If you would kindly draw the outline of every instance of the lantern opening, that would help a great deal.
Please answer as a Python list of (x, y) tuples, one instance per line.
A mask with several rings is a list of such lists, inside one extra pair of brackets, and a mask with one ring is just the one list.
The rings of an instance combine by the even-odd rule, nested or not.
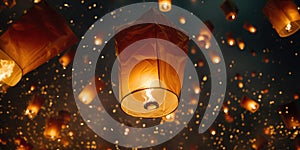
[(152, 93), (151, 95), (152, 89), (147, 89), (146, 92), (146, 97), (145, 95), (144, 99), (145, 97), (144, 108), (148, 110), (153, 110), (158, 108), (159, 106), (158, 102), (156, 100), (152, 95)]

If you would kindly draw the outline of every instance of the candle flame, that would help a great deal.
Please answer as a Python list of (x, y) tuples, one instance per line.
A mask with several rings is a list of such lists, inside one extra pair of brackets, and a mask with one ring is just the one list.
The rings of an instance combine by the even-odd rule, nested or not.
[(14, 66), (15, 66), (15, 62), (11, 60), (4, 60), (0, 59), (0, 81), (4, 80), (4, 79), (8, 78), (12, 75)]
[(144, 99), (145, 97), (144, 108), (148, 110), (153, 110), (158, 108), (159, 107), (157, 101), (152, 95), (152, 90), (154, 89), (147, 89), (146, 92), (146, 97), (145, 95)]

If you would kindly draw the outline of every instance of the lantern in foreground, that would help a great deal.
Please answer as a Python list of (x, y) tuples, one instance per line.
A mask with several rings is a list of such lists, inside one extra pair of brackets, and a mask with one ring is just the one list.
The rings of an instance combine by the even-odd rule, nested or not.
[(32, 100), (30, 101), (28, 106), (25, 112), (25, 115), (28, 115), (29, 118), (32, 119), (37, 115), (40, 109), (44, 102), (44, 98), (42, 96), (38, 95), (33, 95), (32, 98)]
[(260, 104), (255, 101), (254, 100), (244, 96), (241, 101), (240, 103), (241, 107), (242, 107), (247, 110), (251, 112), (251, 113), (255, 113), (259, 108)]
[(45, 130), (44, 131), (44, 135), (46, 138), (53, 139), (57, 139), (59, 136), (61, 131), (62, 123), (60, 119), (54, 118), (50, 118), (46, 120)]
[(10, 8), (13, 8), (16, 4), (16, 0), (3, 0), (4, 5)]
[(18, 137), (14, 139), (14, 142), (16, 146), (16, 150), (32, 150), (33, 148), (33, 146), (22, 138), (20, 137)]
[(159, 8), (160, 11), (163, 12), (167, 12), (171, 10), (172, 9), (172, 5), (171, 0), (158, 0)]
[(144, 18), (146, 20), (151, 19), (163, 21), (165, 25), (153, 23), (145, 23), (131, 26), (120, 31), (115, 37), (115, 43), (119, 64), (119, 98), (123, 111), (131, 116), (147, 118), (156, 118), (165, 116), (171, 113), (177, 108), (179, 101), (179, 96), (181, 89), (181, 82), (183, 78), (186, 59), (186, 54), (188, 50), (188, 45), (189, 38), (182, 32), (172, 27), (172, 23), (168, 22), (166, 18), (158, 12), (152, 9), (136, 21), (139, 22), (143, 22)]
[(227, 44), (230, 46), (234, 46), (235, 45), (235, 41), (234, 37), (232, 33), (228, 33), (226, 34)]
[[(84, 88), (80, 93), (78, 96), (78, 97), (82, 103), (86, 104), (90, 104), (101, 90), (103, 89), (104, 85), (103, 81), (99, 78), (93, 78), (91, 79), (96, 81), (95, 82), (91, 82), (91, 80)], [(93, 88), (96, 87), (96, 89)]]
[(258, 135), (254, 140), (252, 144), (252, 148), (255, 150), (259, 150), (263, 148), (268, 142), (266, 138), (262, 135)]
[(279, 107), (278, 112), (282, 119), (285, 124), (286, 128), (291, 129), (293, 129), (297, 127), (300, 127), (300, 102), (298, 101), (293, 101), (290, 103), (286, 104)]
[(256, 29), (257, 30), (254, 26), (247, 22), (245, 22), (243, 26), (243, 28), (253, 34), (256, 33)]
[(45, 3), (34, 4), (28, 13), (21, 17), (18, 21), (11, 25), (11, 27), (0, 36), (0, 82), (10, 86), (13, 86), (17, 84), (23, 75), (31, 71), (47, 61), (72, 45), (78, 40), (65, 21), (62, 16), (59, 15)]
[(293, 0), (269, 0), (263, 9), (263, 12), (265, 15), (269, 20), (275, 30), (276, 30), (280, 37), (286, 37), (291, 35), (298, 31), (300, 27), (300, 15), (298, 11), (297, 6), (294, 2)]
[(230, 21), (232, 21), (236, 19), (238, 13), (238, 9), (236, 5), (233, 0), (226, 0), (222, 3), (221, 8), (222, 10), (225, 15), (226, 19)]

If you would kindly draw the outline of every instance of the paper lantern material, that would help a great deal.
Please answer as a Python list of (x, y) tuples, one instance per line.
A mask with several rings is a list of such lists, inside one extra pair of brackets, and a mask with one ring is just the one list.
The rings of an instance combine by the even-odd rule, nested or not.
[(254, 26), (247, 22), (245, 22), (243, 26), (243, 28), (253, 34), (256, 33), (256, 29), (257, 30)]
[(76, 52), (76, 49), (77, 48), (73, 47), (68, 50), (59, 58), (59, 62), (63, 67), (67, 67), (73, 60), (75, 56)]
[[(65, 21), (62, 16), (59, 15), (47, 4), (43, 2), (43, 3), (36, 4), (23, 16), (6, 31), (1, 35), (0, 40), (0, 60), (5, 60), (14, 61), (13, 73), (9, 76), (0, 81), (10, 86), (16, 85), (23, 75), (35, 69), (53, 57), (65, 50), (69, 47), (76, 43), (78, 39), (74, 34)], [(2, 72), (3, 64), (0, 68), (0, 78), (4, 72)]]
[[(87, 104), (87, 105), (91, 103), (95, 98), (99, 92), (103, 89), (104, 85), (103, 81), (99, 78), (93, 78), (90, 80), (95, 80), (95, 82), (91, 82), (91, 81), (85, 86), (78, 96), (78, 97), (82, 103)], [(93, 88), (96, 87), (96, 89)]]
[(281, 37), (286, 37), (291, 35), (295, 33), (299, 30), (300, 26), (300, 15), (297, 6), (294, 2), (293, 0), (269, 0), (263, 9), (263, 12), (279, 35)]
[(278, 108), (278, 112), (282, 119), (287, 129), (292, 129), (296, 127), (300, 127), (300, 102), (298, 101), (292, 101), (291, 103), (285, 104), (281, 106)]
[(157, 22), (163, 21), (165, 25), (153, 23), (144, 23), (124, 28), (115, 36), (115, 45), (119, 63), (119, 99), (121, 103), (121, 107), (124, 112), (134, 117), (153, 118), (163, 117), (174, 111), (177, 107), (179, 102), (179, 96), (181, 88), (181, 80), (183, 79), (186, 57), (185, 57), (188, 50), (188, 37), (182, 32), (172, 27), (175, 26), (156, 10), (152, 9), (135, 22), (143, 22), (143, 19), (153, 19)]
[(46, 120), (45, 130), (44, 131), (44, 135), (46, 138), (53, 139), (53, 140), (58, 138), (60, 135), (62, 125), (62, 121), (60, 119), (54, 118), (50, 118)]
[(238, 14), (238, 9), (236, 5), (233, 0), (226, 0), (222, 3), (221, 8), (227, 20), (232, 21), (236, 19)]
[(240, 103), (241, 107), (242, 107), (247, 110), (251, 112), (251, 113), (255, 113), (259, 108), (260, 107), (259, 103), (258, 103), (252, 99), (249, 98), (244, 96), (241, 101)]
[(25, 115), (28, 115), (29, 118), (32, 119), (37, 115), (40, 109), (44, 102), (44, 98), (42, 96), (38, 95), (33, 95), (32, 98), (32, 100), (30, 101), (28, 106), (25, 112)]

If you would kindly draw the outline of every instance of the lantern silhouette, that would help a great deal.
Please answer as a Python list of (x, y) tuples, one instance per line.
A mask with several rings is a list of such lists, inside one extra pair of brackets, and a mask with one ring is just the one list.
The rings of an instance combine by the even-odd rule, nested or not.
[(201, 27), (199, 34), (198, 38), (197, 36), (197, 41), (198, 41), (201, 48), (209, 49), (211, 45), (211, 40), (212, 34), (211, 32), (213, 31), (214, 27), (212, 23), (208, 20), (204, 22), (206, 26)]
[(59, 15), (45, 3), (34, 4), (28, 13), (21, 17), (18, 21), (11, 25), (11, 27), (1, 35), (0, 40), (0, 82), (10, 86), (13, 86), (17, 84), (23, 75), (33, 70), (38, 67), (70, 46), (77, 42), (77, 38), (66, 23), (62, 16)]
[(181, 88), (181, 79), (183, 79), (186, 56), (188, 49), (188, 37), (182, 32), (172, 27), (173, 25), (162, 15), (153, 8), (136, 21), (138, 22), (142, 22), (150, 17), (155, 20), (164, 20), (168, 26), (154, 23), (147, 23), (130, 26), (120, 31), (115, 37), (115, 45), (119, 63), (119, 98), (122, 110), (129, 115), (136, 117), (151, 118), (156, 118), (165, 116), (171, 113), (177, 108), (179, 101), (179, 96)]
[[(78, 97), (82, 103), (86, 104), (90, 104), (101, 90), (103, 89), (104, 85), (103, 81), (99, 78), (93, 78), (90, 80), (95, 80), (95, 82), (89, 82), (80, 93), (78, 96)], [(96, 87), (96, 89), (92, 88), (95, 87)], [(93, 85), (94, 84), (96, 85)]]
[(281, 37), (286, 37), (291, 35), (298, 31), (300, 27), (300, 15), (298, 11), (297, 6), (294, 2), (293, 0), (269, 0), (263, 9), (263, 12), (279, 35)]
[(32, 119), (37, 115), (40, 109), (44, 102), (44, 98), (42, 96), (38, 95), (33, 95), (32, 98), (32, 100), (30, 101), (28, 106), (25, 112), (25, 115), (28, 115), (29, 118)]
[(252, 145), (252, 148), (255, 150), (259, 150), (263, 148), (268, 142), (266, 138), (262, 135), (258, 135), (255, 139)]
[(171, 10), (172, 9), (172, 5), (171, 0), (158, 0), (159, 8), (160, 11), (163, 12), (167, 12)]
[(16, 146), (16, 150), (32, 150), (33, 148), (33, 146), (22, 138), (20, 137), (18, 137), (14, 139), (14, 142)]
[(235, 20), (237, 16), (238, 12), (238, 9), (236, 5), (233, 0), (226, 0), (222, 3), (221, 8), (222, 10), (225, 15), (226, 19), (230, 21)]
[(255, 101), (254, 100), (244, 96), (242, 99), (242, 101), (240, 103), (241, 107), (242, 107), (247, 110), (251, 112), (251, 113), (255, 113), (259, 108), (260, 104)]
[(10, 8), (13, 8), (16, 4), (16, 0), (3, 0), (4, 5)]
[(286, 128), (291, 129), (293, 129), (297, 127), (300, 127), (300, 102), (298, 101), (293, 101), (293, 102), (286, 104), (283, 105), (278, 108), (278, 112), (282, 119), (285, 124)]
[(230, 46), (234, 46), (235, 45), (235, 41), (234, 37), (232, 33), (227, 33), (226, 36), (228, 45)]
[(71, 48), (64, 53), (59, 59), (59, 62), (64, 68), (68, 66), (73, 60), (75, 56), (76, 50), (77, 49), (73, 47)]
[(60, 119), (54, 118), (50, 118), (46, 120), (45, 130), (44, 131), (44, 135), (46, 138), (53, 139), (57, 139), (60, 135), (62, 125), (62, 121)]
[(245, 22), (243, 26), (243, 28), (251, 33), (256, 33), (256, 29), (257, 30), (254, 26), (247, 22)]

